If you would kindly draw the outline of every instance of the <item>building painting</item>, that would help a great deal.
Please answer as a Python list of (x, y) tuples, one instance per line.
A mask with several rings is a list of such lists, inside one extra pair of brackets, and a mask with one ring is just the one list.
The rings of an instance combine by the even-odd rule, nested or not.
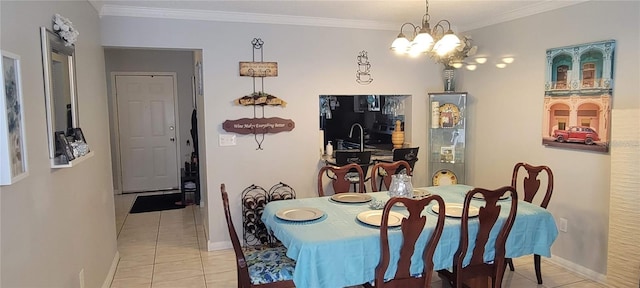
[[(607, 152), (609, 145), (611, 105), (613, 81), (613, 68), (615, 40), (597, 42), (550, 49), (546, 51), (546, 71), (542, 136), (544, 145), (594, 151)], [(596, 132), (599, 139), (594, 141), (587, 140), (591, 145), (585, 143), (584, 138), (573, 138), (568, 141), (564, 137), (557, 138), (562, 132), (555, 130), (568, 130), (572, 127), (587, 127)]]

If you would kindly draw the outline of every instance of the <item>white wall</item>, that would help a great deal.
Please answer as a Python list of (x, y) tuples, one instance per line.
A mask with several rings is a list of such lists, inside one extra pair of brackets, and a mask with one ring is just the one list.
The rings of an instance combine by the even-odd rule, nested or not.
[[(426, 94), (429, 87), (437, 87), (430, 91), (441, 89), (439, 71), (435, 63), (422, 59), (398, 58), (388, 50), (390, 43), (397, 35), (397, 31), (375, 31), (352, 29), (281, 25), (230, 23), (104, 16), (102, 20), (103, 45), (114, 47), (150, 47), (203, 49), (205, 95), (199, 119), (208, 125), (200, 135), (206, 137), (206, 144), (200, 149), (206, 149), (206, 176), (208, 197), (205, 206), (209, 207), (209, 226), (210, 246), (222, 245), (228, 240), (219, 193), (220, 183), (226, 183), (235, 218), (240, 219), (239, 199), (242, 190), (252, 184), (268, 188), (281, 181), (292, 186), (301, 198), (317, 196), (316, 183), (319, 160), (318, 134), (319, 120), (318, 96), (322, 94), (413, 94), (413, 116), (408, 124), (412, 129), (408, 134), (413, 145), (426, 147)], [(238, 76), (238, 61), (252, 61), (252, 39), (257, 37), (264, 41), (264, 61), (278, 61), (279, 77), (265, 78), (265, 90), (287, 101), (287, 108), (265, 107), (265, 117), (279, 117), (291, 119), (297, 124), (293, 131), (266, 135), (263, 144), (264, 151), (258, 151), (253, 135), (237, 136), (238, 146), (218, 147), (218, 135), (224, 132), (220, 126), (225, 120), (253, 117), (253, 108), (232, 105), (232, 101), (252, 92), (252, 78)], [(358, 53), (366, 49), (372, 66), (371, 71), (374, 81), (369, 85), (359, 85), (355, 80)], [(426, 149), (422, 148), (416, 171), (416, 183), (426, 186)]]
[[(177, 119), (179, 135), (178, 167), (183, 167), (185, 161), (190, 161), (191, 152), (193, 152), (193, 146), (190, 132), (191, 126), (191, 115), (194, 107), (193, 102), (193, 91), (192, 87), (193, 67), (193, 51), (150, 50), (146, 49), (105, 49), (105, 61), (107, 80), (107, 92), (109, 104), (109, 111), (113, 111), (114, 96), (111, 90), (111, 72), (175, 72), (177, 76), (178, 107), (176, 107), (176, 111), (179, 115)], [(114, 136), (114, 125), (111, 126), (112, 163), (117, 163), (116, 161)], [(114, 189), (119, 190), (119, 178), (118, 168), (114, 166)], [(110, 123), (114, 124), (112, 117), (113, 112), (110, 112)], [(176, 183), (175, 187), (179, 187), (180, 183)], [(187, 145), (187, 140), (191, 144)]]
[[(9, 186), (2, 186), (0, 193), (1, 245), (1, 261), (2, 287), (80, 287), (79, 272), (84, 269), (86, 287), (101, 287), (110, 270), (116, 251), (116, 238), (110, 155), (103, 51), (100, 42), (99, 20), (97, 13), (88, 2), (82, 1), (67, 2), (1, 1), (1, 48), (21, 56), (22, 79), (29, 174), (27, 178)], [(79, 111), (79, 122), (95, 156), (70, 169), (51, 169), (47, 140), (42, 62), (39, 26), (51, 27), (51, 18), (57, 12), (71, 20), (80, 33), (76, 49), (77, 86)]]
[[(575, 268), (595, 277), (606, 273), (607, 246), (610, 187), (610, 154), (544, 147), (541, 143), (546, 49), (610, 39), (617, 40), (615, 59), (615, 83), (613, 91), (613, 109), (639, 108), (640, 104), (638, 78), (640, 41), (638, 32), (640, 4), (634, 1), (590, 1), (581, 4), (469, 32), (480, 47), (479, 53), (487, 55), (490, 60), (475, 71), (464, 73), (463, 89), (470, 92), (469, 107), (468, 138), (469, 157), (468, 175), (472, 185), (494, 187), (509, 184), (513, 165), (521, 161), (539, 165), (548, 165), (554, 171), (555, 183), (554, 193), (548, 208), (557, 219), (561, 217), (568, 219), (568, 231), (560, 233), (552, 248), (553, 255), (581, 266)], [(515, 62), (504, 69), (497, 69), (494, 64), (500, 57), (509, 55), (515, 57)]]

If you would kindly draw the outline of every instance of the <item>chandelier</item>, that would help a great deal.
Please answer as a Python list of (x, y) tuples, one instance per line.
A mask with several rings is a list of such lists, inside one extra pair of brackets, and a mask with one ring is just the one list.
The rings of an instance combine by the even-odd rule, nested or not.
[[(426, 0), (426, 11), (422, 19), (422, 26), (418, 26), (408, 22), (403, 24), (399, 34), (391, 45), (391, 50), (399, 54), (408, 54), (415, 57), (420, 54), (427, 53), (434, 53), (441, 57), (454, 50), (460, 45), (461, 41), (454, 33), (451, 28), (451, 23), (447, 20), (439, 20), (431, 30), (430, 25), (429, 4)], [(412, 40), (406, 37), (402, 30), (407, 26), (411, 26), (413, 30), (411, 32)], [(448, 25), (446, 30), (444, 24)]]

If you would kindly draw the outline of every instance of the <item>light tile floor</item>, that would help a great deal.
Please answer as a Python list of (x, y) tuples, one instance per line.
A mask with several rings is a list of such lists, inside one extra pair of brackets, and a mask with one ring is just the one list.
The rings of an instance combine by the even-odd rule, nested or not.
[[(192, 205), (182, 209), (133, 214), (128, 213), (137, 195), (149, 195), (153, 193), (129, 194), (115, 196), (116, 219), (120, 259), (110, 288), (150, 288), (171, 287), (169, 288), (236, 287), (235, 260), (233, 250), (206, 251), (207, 244), (198, 206)], [(568, 271), (544, 259), (542, 264), (544, 285), (536, 285), (532, 256), (514, 259), (515, 272), (506, 271), (502, 287), (526, 288), (531, 287), (595, 288), (606, 286), (586, 279), (582, 276)], [(450, 287), (434, 275), (432, 287)]]

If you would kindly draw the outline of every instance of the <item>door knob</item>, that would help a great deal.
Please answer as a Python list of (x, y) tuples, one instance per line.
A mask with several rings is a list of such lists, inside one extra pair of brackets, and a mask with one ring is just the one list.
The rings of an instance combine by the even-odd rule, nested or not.
[(174, 139), (176, 138), (172, 137), (171, 136), (170, 141), (174, 142), (176, 140)]

